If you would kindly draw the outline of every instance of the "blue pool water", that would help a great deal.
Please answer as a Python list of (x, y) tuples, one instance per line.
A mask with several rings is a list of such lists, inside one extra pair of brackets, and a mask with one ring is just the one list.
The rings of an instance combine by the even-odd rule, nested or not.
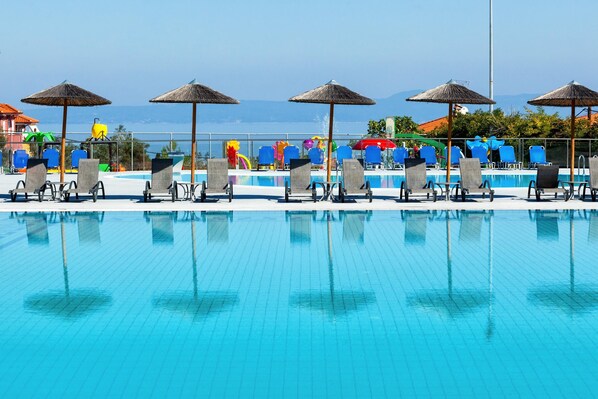
[(598, 270), (595, 259), (598, 236), (598, 212), (398, 212), (76, 213), (0, 213), (0, 251), (2, 255), (0, 287), (1, 320), (0, 397), (376, 397), (450, 396), (455, 397), (590, 397), (598, 395), (598, 316)]
[[(273, 187), (284, 187), (286, 181), (290, 180), (288, 176), (256, 175), (230, 175), (228, 179), (236, 185), (264, 186)], [(514, 173), (507, 175), (484, 174), (482, 179), (488, 179), (492, 188), (509, 187), (528, 187), (531, 180), (536, 180), (536, 174), (520, 174)], [(401, 184), (404, 180), (404, 175), (377, 175), (367, 174), (365, 178), (370, 182), (372, 188), (400, 188)], [(115, 176), (118, 178), (151, 180), (151, 174), (127, 174)], [(439, 175), (428, 175), (428, 179), (438, 183), (447, 181), (443, 173)], [(190, 182), (190, 174), (180, 174), (175, 176), (175, 180), (182, 182)], [(207, 179), (206, 173), (195, 173), (195, 181), (200, 182)], [(325, 181), (325, 176), (321, 175), (313, 175), (311, 180), (318, 181)], [(456, 182), (461, 178), (455, 173), (451, 175), (451, 181)], [(560, 180), (564, 182), (570, 179), (569, 175), (560, 175)], [(586, 177), (576, 176), (576, 180), (585, 181)], [(333, 173), (332, 180), (337, 180), (337, 178)]]

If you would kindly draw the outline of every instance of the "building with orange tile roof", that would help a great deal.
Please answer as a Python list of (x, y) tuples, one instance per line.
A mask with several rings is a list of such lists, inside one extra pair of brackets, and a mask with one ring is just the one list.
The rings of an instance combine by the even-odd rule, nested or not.
[(6, 147), (13, 150), (22, 149), (23, 134), (28, 128), (32, 131), (38, 131), (37, 124), (39, 120), (25, 115), (18, 109), (6, 103), (0, 103), (0, 132), (4, 132), (7, 139), (7, 143)]
[(425, 133), (428, 133), (434, 130), (443, 126), (444, 125), (448, 125), (448, 118), (446, 117), (442, 117), (437, 119), (436, 119), (420, 124), (419, 127), (420, 130)]

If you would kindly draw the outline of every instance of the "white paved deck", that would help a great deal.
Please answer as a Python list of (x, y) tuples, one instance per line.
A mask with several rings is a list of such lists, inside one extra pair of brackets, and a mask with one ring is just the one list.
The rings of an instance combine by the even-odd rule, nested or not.
[[(548, 197), (539, 202), (526, 198), (527, 188), (495, 188), (496, 195), (493, 203), (478, 196), (465, 202), (439, 199), (436, 203), (424, 199), (407, 202), (398, 200), (399, 190), (383, 188), (373, 189), (374, 199), (371, 204), (362, 198), (344, 203), (332, 202), (294, 201), (287, 203), (283, 199), (284, 189), (280, 187), (234, 186), (235, 199), (230, 203), (225, 198), (218, 201), (210, 199), (205, 203), (185, 201), (172, 202), (168, 199), (143, 203), (142, 193), (145, 184), (144, 180), (114, 178), (113, 173), (102, 173), (101, 178), (106, 186), (107, 199), (100, 199), (95, 203), (89, 199), (78, 201), (72, 198), (71, 202), (45, 201), (40, 203), (35, 198), (24, 202), (24, 197), (20, 196), (17, 202), (11, 202), (8, 193), (24, 175), (0, 175), (0, 212), (23, 211), (185, 211), (219, 210), (224, 211), (273, 211), (296, 210), (440, 210), (448, 209), (481, 210), (577, 209), (598, 209), (598, 202), (592, 202), (588, 196), (584, 202), (576, 198), (566, 202), (561, 199), (555, 200)], [(260, 175), (279, 175), (283, 172), (261, 172)], [(66, 181), (74, 180), (76, 175), (67, 175)], [(50, 175), (50, 180), (57, 181), (58, 175)], [(496, 171), (495, 173), (512, 173), (508, 171)], [(569, 173), (565, 169), (561, 173)], [(398, 172), (383, 172), (381, 174)], [(522, 173), (534, 173), (526, 171)]]

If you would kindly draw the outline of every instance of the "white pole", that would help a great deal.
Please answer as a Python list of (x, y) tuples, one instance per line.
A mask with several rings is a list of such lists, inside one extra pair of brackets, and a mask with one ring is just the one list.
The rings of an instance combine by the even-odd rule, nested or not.
[[(494, 94), (493, 92), (494, 76), (493, 57), (494, 59), (493, 42), (493, 0), (489, 0), (489, 98), (493, 99)], [(491, 103), (489, 107), (490, 112), (492, 112), (494, 108)]]

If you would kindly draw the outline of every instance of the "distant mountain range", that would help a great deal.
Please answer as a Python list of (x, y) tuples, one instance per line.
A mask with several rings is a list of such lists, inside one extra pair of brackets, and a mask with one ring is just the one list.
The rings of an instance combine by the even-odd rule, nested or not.
[[(308, 122), (322, 121), (326, 118), (329, 110), (326, 105), (291, 103), (287, 101), (276, 101), (242, 100), (240, 105), (198, 105), (198, 121), (211, 123)], [(68, 117), (70, 123), (91, 123), (97, 116), (103, 123), (114, 124), (139, 123), (189, 123), (191, 105), (183, 104), (148, 104), (136, 106), (122, 106), (114, 105), (98, 107), (70, 107)], [(420, 92), (419, 90), (398, 93), (385, 99), (376, 99), (376, 106), (335, 106), (335, 120), (345, 122), (366, 122), (371, 119), (381, 119), (388, 116), (401, 115), (410, 115), (419, 123), (438, 118), (447, 114), (447, 106), (443, 104), (431, 104), (408, 102), (404, 99)], [(523, 111), (527, 100), (536, 97), (536, 94), (521, 94), (519, 95), (496, 96), (497, 106), (508, 112)], [(42, 123), (53, 124), (60, 123), (63, 114), (55, 107), (28, 107), (23, 109), (25, 114), (40, 119)], [(468, 106), (472, 112), (476, 107)]]

